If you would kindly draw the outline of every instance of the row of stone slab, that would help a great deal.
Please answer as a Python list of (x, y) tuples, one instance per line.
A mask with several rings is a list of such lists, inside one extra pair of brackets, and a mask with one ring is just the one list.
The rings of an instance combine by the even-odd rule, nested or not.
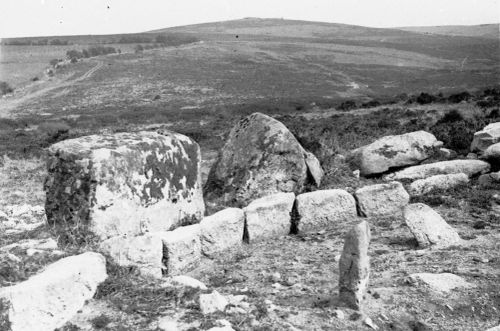
[(135, 266), (142, 274), (159, 278), (164, 274), (173, 275), (184, 273), (197, 266), (203, 257), (213, 258), (222, 252), (240, 245), (244, 242), (250, 243), (277, 237), (285, 236), (291, 233), (306, 232), (322, 229), (329, 225), (346, 220), (351, 220), (361, 216), (385, 216), (397, 214), (401, 215), (402, 209), (408, 205), (410, 197), (400, 182), (371, 185), (357, 190), (353, 195), (342, 189), (320, 190), (296, 195), (292, 193), (278, 193), (254, 200), (244, 208), (227, 208), (203, 219), (200, 223), (180, 227), (171, 231), (150, 232), (137, 236), (118, 236), (102, 241), (99, 250), (120, 266)]

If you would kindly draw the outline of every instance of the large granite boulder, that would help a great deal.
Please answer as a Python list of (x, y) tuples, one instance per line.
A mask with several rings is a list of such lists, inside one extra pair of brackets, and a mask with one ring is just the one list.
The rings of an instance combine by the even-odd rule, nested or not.
[(442, 146), (442, 142), (438, 141), (433, 134), (423, 131), (418, 131), (400, 135), (388, 136), (381, 138), (370, 144), (351, 151), (360, 169), (361, 175), (365, 176), (374, 175), (386, 172), (391, 168), (412, 165), (416, 164), (428, 158), (437, 152), (438, 148)]
[(47, 218), (49, 223), (57, 226), (63, 234), (72, 233), (76, 238), (75, 232), (91, 233), (103, 239), (124, 234), (136, 235), (149, 231), (161, 231), (173, 229), (181, 225), (199, 222), (205, 210), (202, 192), (200, 170), (200, 150), (198, 144), (186, 136), (170, 132), (157, 133), (151, 132), (137, 132), (86, 136), (57, 143), (49, 147), (48, 175), (45, 185)]
[(48, 266), (40, 273), (25, 281), (9, 287), (0, 288), (0, 331), (51, 331), (62, 326), (69, 320), (84, 306), (85, 302), (93, 297), (99, 284), (107, 278), (105, 257), (96, 253), (88, 252), (80, 255), (64, 258)]
[(309, 183), (319, 186), (323, 172), (316, 158), (304, 149), (289, 130), (280, 122), (266, 115), (259, 113), (255, 113), (240, 121), (231, 131), (225, 145), (222, 149), (216, 162), (210, 171), (205, 189), (207, 195), (216, 198), (221, 198), (226, 204), (238, 206), (242, 206), (257, 198), (276, 193), (299, 193)]
[(488, 148), (489, 146), (500, 142), (500, 122), (495, 122), (497, 123), (492, 123), (483, 128), (483, 130), (476, 132), (474, 136), (473, 140), (471, 144), (471, 152), (482, 152)]
[(459, 160), (445, 161), (409, 167), (384, 177), (387, 180), (413, 180), (431, 177), (431, 176), (440, 175), (464, 173), (469, 177), (489, 172), (491, 167), (489, 163), (479, 160), (472, 160), (468, 159), (466, 160)]

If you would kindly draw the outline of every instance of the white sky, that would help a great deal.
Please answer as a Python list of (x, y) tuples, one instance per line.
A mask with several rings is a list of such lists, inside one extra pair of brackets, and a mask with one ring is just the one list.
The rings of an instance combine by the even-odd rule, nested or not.
[(329, 22), (379, 27), (449, 25), (468, 25), (490, 23), (498, 23), (500, 19), (500, 0), (0, 0), (0, 37), (65, 35), (78, 34), (103, 34), (141, 32), (166, 27), (249, 17), (269, 17)]

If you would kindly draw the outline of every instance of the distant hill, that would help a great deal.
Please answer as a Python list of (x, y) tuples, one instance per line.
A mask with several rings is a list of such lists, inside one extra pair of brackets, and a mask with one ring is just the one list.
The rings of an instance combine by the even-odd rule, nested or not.
[(476, 37), (498, 39), (500, 38), (500, 24), (484, 24), (482, 25), (477, 25), (467, 26), (463, 25), (443, 26), (415, 27), (401, 27), (397, 29), (413, 32), (432, 34), (454, 36), (459, 36)]
[(407, 35), (409, 33), (396, 29), (373, 28), (344, 24), (282, 19), (272, 18), (245, 18), (242, 19), (174, 27), (150, 31), (152, 33), (182, 32), (187, 33), (212, 34), (253, 35), (280, 37), (315, 38), (359, 38), (399, 36)]

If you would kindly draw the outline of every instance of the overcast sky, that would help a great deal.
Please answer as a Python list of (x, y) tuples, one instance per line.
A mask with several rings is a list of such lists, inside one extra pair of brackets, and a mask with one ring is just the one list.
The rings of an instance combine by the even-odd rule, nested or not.
[(0, 37), (89, 34), (104, 34), (138, 32), (173, 26), (251, 17), (298, 19), (379, 27), (448, 25), (468, 25), (490, 23), (498, 23), (500, 19), (500, 0), (0, 0)]

